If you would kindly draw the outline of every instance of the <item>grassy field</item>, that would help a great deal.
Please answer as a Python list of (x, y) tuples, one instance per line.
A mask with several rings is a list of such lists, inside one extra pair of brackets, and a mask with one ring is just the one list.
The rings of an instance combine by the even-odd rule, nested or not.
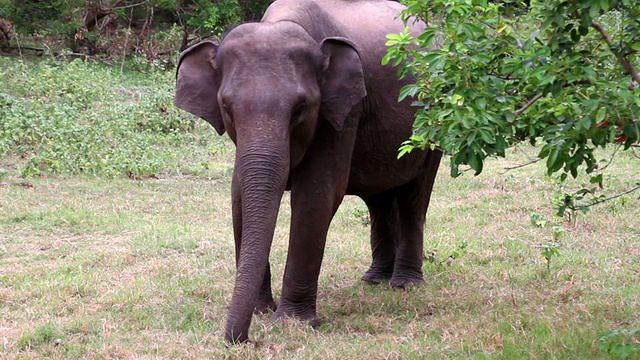
[[(54, 79), (49, 89), (28, 92), (44, 85), (26, 81), (49, 73), (68, 80), (67, 67), (56, 70), (56, 65), (10, 65), (15, 67), (0, 91), (0, 112), (6, 125), (0, 128), (0, 358), (119, 359), (289, 358), (348, 359), (474, 358), (541, 359), (640, 358), (640, 202), (637, 194), (626, 195), (568, 218), (555, 218), (551, 203), (561, 190), (545, 176), (540, 164), (508, 171), (504, 167), (520, 164), (535, 156), (535, 149), (524, 148), (512, 151), (507, 160), (490, 161), (482, 175), (450, 179), (446, 163), (441, 167), (425, 229), (425, 285), (402, 292), (361, 283), (360, 277), (368, 267), (370, 256), (366, 208), (358, 198), (346, 198), (331, 227), (319, 287), (319, 314), (326, 321), (317, 331), (292, 319), (272, 325), (268, 316), (255, 316), (251, 331), (252, 344), (227, 347), (222, 332), (234, 281), (233, 243), (230, 208), (230, 179), (234, 154), (230, 141), (213, 133), (206, 125), (185, 117), (170, 130), (153, 128), (180, 115), (170, 106), (172, 74), (125, 75), (83, 64), (71, 65), (92, 74), (93, 80), (79, 76), (75, 93), (96, 82), (99, 89), (89, 88), (83, 104), (63, 101), (66, 94)], [(279, 293), (286, 255), (290, 209), (285, 195), (271, 254), (275, 293)], [(621, 191), (640, 181), (637, 158), (626, 152), (617, 156), (605, 181), (609, 192)], [(44, 125), (28, 139), (11, 137), (10, 131), (33, 128), (33, 122)], [(22, 124), (21, 109), (35, 112)], [(83, 140), (101, 134), (108, 139), (101, 142)], [(68, 132), (63, 131), (65, 121), (79, 126)], [(100, 157), (110, 148), (113, 159)], [(132, 159), (126, 167), (115, 159)], [(36, 137), (49, 131), (60, 136)], [(83, 159), (83, 150), (94, 155)]]

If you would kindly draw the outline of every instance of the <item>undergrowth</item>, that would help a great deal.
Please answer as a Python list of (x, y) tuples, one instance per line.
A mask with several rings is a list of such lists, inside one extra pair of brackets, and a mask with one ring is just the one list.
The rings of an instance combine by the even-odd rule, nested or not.
[[(173, 72), (156, 69), (143, 74), (132, 70), (124, 71), (107, 67), (99, 63), (77, 60), (66, 62), (48, 60), (34, 61), (3, 58), (0, 63), (0, 157), (18, 158), (16, 167), (22, 176), (27, 177), (41, 173), (84, 174), (103, 176), (155, 177), (180, 167), (185, 158), (195, 158), (184, 152), (193, 151), (195, 143), (202, 141), (203, 132), (195, 133), (196, 119), (172, 106), (175, 82)], [(204, 136), (213, 136), (210, 131), (205, 131)]]

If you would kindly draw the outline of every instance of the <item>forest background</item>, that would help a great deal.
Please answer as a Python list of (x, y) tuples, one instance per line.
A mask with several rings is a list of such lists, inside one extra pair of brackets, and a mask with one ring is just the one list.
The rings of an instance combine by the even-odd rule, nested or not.
[(191, 43), (218, 35), (234, 24), (259, 19), (271, 0), (52, 0), (28, 0), (24, 1), (0, 0), (0, 52), (31, 52), (36, 55), (79, 57), (98, 56), (112, 59), (126, 56), (143, 57), (151, 62), (166, 58), (171, 52), (185, 50)]

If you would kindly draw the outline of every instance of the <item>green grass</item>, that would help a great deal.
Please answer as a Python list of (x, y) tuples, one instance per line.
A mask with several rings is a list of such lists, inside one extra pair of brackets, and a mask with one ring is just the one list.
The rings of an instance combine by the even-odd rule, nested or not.
[[(385, 286), (368, 286), (359, 281), (370, 261), (365, 205), (357, 198), (346, 198), (331, 226), (319, 286), (318, 312), (325, 322), (317, 331), (294, 319), (272, 324), (268, 316), (255, 316), (251, 331), (252, 344), (226, 347), (222, 331), (235, 279), (230, 203), (230, 176), (234, 155), (231, 141), (213, 134), (205, 123), (173, 131), (123, 130), (119, 143), (136, 148), (139, 138), (154, 144), (148, 154), (130, 159), (161, 164), (156, 171), (132, 177), (118, 162), (83, 172), (71, 162), (57, 171), (38, 165), (28, 179), (22, 176), (43, 153), (65, 156), (41, 141), (11, 142), (5, 128), (0, 138), (5, 150), (0, 160), (0, 359), (50, 358), (69, 359), (96, 358), (324, 358), (398, 359), (403, 358), (554, 359), (623, 358), (625, 346), (632, 348), (627, 358), (640, 358), (640, 336), (631, 330), (640, 328), (640, 203), (636, 193), (619, 198), (568, 219), (555, 218), (551, 203), (558, 190), (553, 182), (545, 178), (540, 164), (509, 171), (503, 168), (526, 162), (535, 150), (512, 151), (508, 160), (490, 161), (481, 176), (450, 179), (447, 164), (442, 165), (427, 218), (425, 250), (432, 260), (423, 263), (427, 284), (407, 291), (394, 291)], [(105, 81), (94, 79), (101, 86), (129, 93), (134, 89), (169, 105), (172, 74), (157, 72), (146, 79), (141, 75), (119, 73), (93, 64), (71, 64), (109, 78)], [(129, 119), (132, 108), (103, 92), (87, 94), (88, 110), (70, 109), (65, 121), (81, 123), (79, 114), (94, 114), (98, 127)], [(275, 293), (279, 295), (286, 256), (290, 209), (285, 195), (274, 239), (271, 257)], [(622, 191), (639, 181), (636, 157), (622, 152), (611, 166), (606, 191)], [(46, 103), (46, 92), (30, 96), (4, 84), (15, 104)], [(543, 244), (555, 243), (559, 252), (543, 262)], [(44, 71), (35, 65), (19, 65), (0, 59), (11, 66), (22, 67), (26, 75)], [(93, 96), (104, 96), (105, 106), (119, 111), (102, 113)], [(63, 117), (41, 117), (43, 124)], [(67, 130), (42, 125), (55, 133)], [(99, 155), (101, 143), (93, 148)]]

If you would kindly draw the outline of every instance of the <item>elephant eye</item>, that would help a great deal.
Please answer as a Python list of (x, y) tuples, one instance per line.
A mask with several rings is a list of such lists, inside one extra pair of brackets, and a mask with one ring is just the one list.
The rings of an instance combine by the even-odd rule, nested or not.
[(293, 124), (296, 125), (300, 120), (300, 118), (307, 105), (307, 103), (305, 99), (297, 104), (292, 112), (292, 116), (291, 116)]

